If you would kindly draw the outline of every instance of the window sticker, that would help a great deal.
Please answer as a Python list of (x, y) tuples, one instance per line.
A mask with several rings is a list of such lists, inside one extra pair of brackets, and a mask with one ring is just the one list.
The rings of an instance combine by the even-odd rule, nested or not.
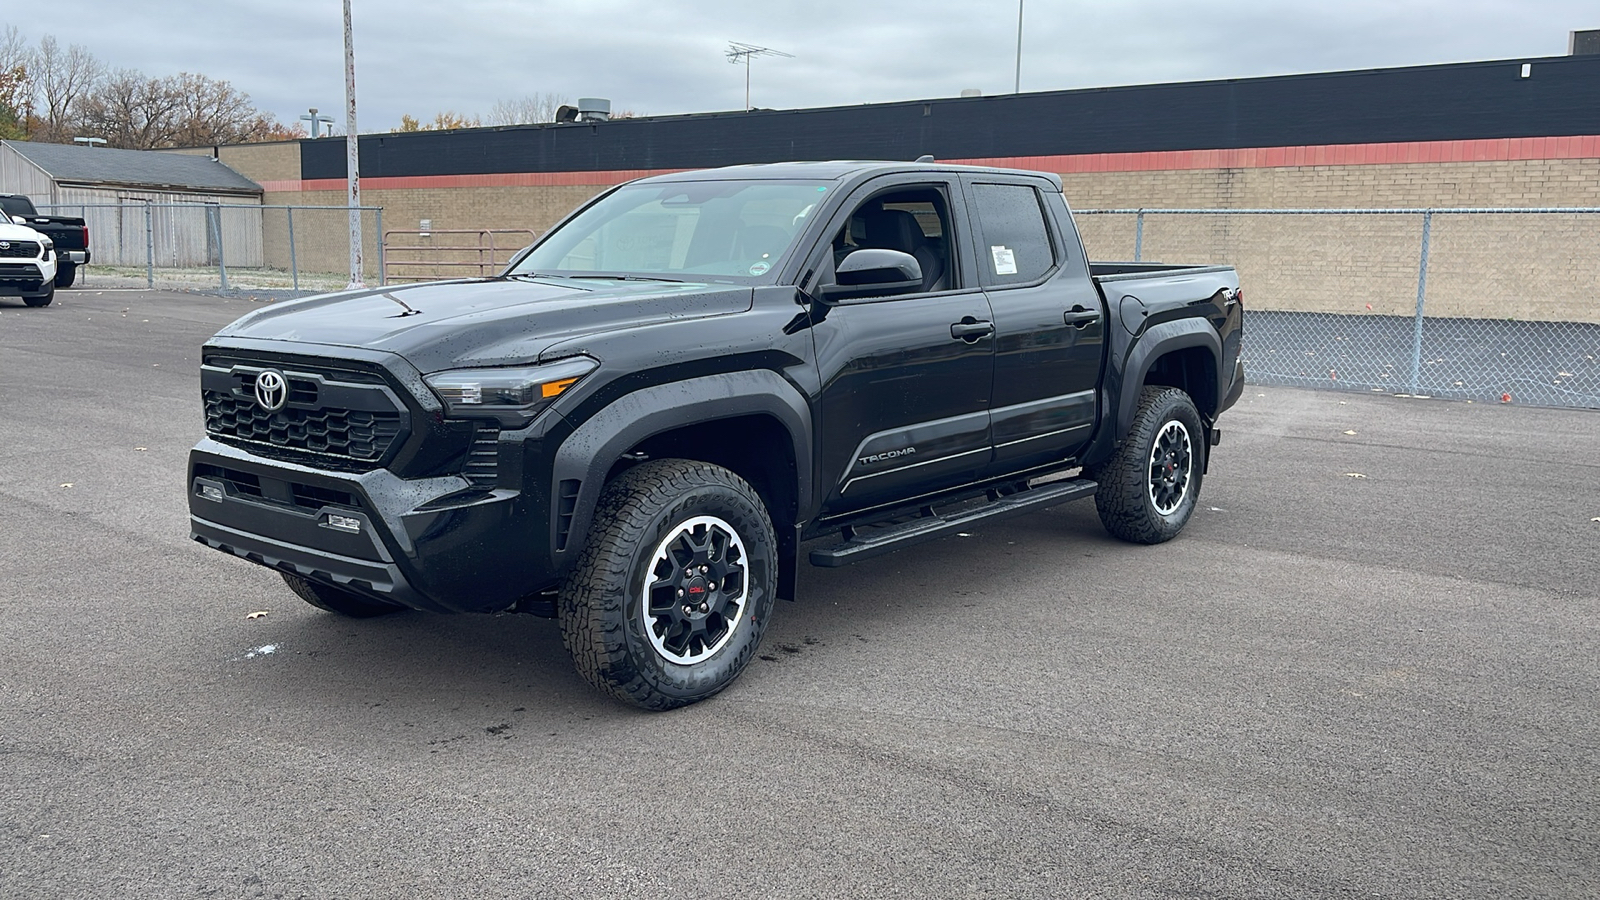
[(992, 245), (991, 250), (995, 275), (1015, 275), (1018, 271), (1013, 250), (1003, 245)]

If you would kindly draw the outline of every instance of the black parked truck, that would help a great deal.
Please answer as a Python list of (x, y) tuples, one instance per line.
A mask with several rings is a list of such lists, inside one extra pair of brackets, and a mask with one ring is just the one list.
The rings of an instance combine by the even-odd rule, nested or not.
[(47, 216), (39, 213), (29, 197), (15, 194), (0, 194), (0, 208), (17, 223), (25, 225), (49, 237), (54, 245), (57, 256), (57, 266), (54, 287), (68, 288), (75, 282), (77, 267), (89, 264), (91, 256), (89, 249), (89, 229), (84, 219), (79, 217)]
[(616, 698), (654, 710), (686, 705), (723, 690), (754, 655), (777, 598), (793, 599), (804, 541), (812, 565), (836, 566), (995, 519), (1093, 495), (1104, 527), (1123, 540), (1154, 544), (1177, 536), (1193, 513), (1221, 415), (1242, 393), (1241, 296), (1231, 267), (1088, 263), (1057, 178), (1041, 173), (927, 163), (831, 162), (742, 166), (645, 178), (605, 191), (549, 231), (497, 277), (351, 291), (265, 307), (229, 325), (202, 348), (206, 436), (190, 454), (189, 499), (195, 540), (280, 571), (291, 590), (316, 607), (358, 618), (409, 608), (440, 612), (531, 612), (554, 616), (581, 675)]

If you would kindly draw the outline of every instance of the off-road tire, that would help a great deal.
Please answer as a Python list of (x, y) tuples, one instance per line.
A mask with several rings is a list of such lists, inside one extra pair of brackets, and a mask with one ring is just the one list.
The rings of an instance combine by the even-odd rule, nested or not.
[[(778, 554), (770, 517), (757, 491), (728, 469), (702, 462), (670, 459), (646, 462), (626, 470), (604, 487), (581, 557), (564, 586), (557, 611), (562, 637), (580, 675), (599, 689), (624, 702), (649, 710), (668, 710), (711, 697), (731, 684), (755, 655), (772, 609), (777, 587)], [(698, 589), (688, 580), (688, 597), (676, 585), (698, 566), (671, 554), (674, 541), (720, 534), (723, 545), (720, 558), (711, 550), (711, 588), (703, 578)], [(683, 616), (680, 630), (658, 604), (674, 595), (690, 602), (697, 596), (711, 599), (711, 613), (693, 622)], [(692, 634), (693, 627), (705, 629), (699, 638), (686, 636), (679, 662), (668, 657), (675, 636)], [(678, 617), (678, 600), (668, 600), (672, 617)], [(736, 600), (735, 583), (743, 586), (742, 603)]]
[[(1132, 543), (1157, 544), (1178, 536), (1193, 513), (1201, 487), (1207, 447), (1202, 421), (1189, 395), (1179, 388), (1148, 386), (1141, 389), (1138, 406), (1129, 434), (1111, 459), (1091, 469), (1089, 475), (1097, 481), (1096, 508), (1104, 528), (1115, 537)], [(1162, 441), (1162, 452), (1157, 455), (1157, 442)]]
[(48, 306), (53, 301), (55, 289), (54, 281), (48, 283), (46, 288), (42, 294), (31, 296), (23, 296), (22, 299), (26, 306), (36, 308), (40, 308)]
[(314, 582), (286, 573), (280, 573), (287, 586), (297, 595), (311, 605), (326, 611), (353, 618), (370, 618), (402, 611), (403, 607), (371, 599), (353, 591)]
[(77, 265), (69, 263), (58, 264), (58, 269), (54, 282), (55, 288), (70, 288), (75, 282)]

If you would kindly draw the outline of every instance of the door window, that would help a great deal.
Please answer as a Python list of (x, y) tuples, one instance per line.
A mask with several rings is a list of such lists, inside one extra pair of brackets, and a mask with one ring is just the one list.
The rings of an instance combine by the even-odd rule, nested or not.
[(833, 261), (835, 266), (854, 250), (871, 248), (895, 250), (910, 254), (918, 261), (923, 277), (920, 285), (878, 296), (946, 291), (960, 288), (952, 247), (950, 221), (944, 193), (935, 187), (902, 187), (872, 197), (857, 207), (833, 238)]
[(978, 183), (972, 186), (974, 201), (980, 222), (979, 268), (984, 287), (1034, 283), (1053, 268), (1056, 262), (1054, 251), (1036, 188), (1024, 185)]

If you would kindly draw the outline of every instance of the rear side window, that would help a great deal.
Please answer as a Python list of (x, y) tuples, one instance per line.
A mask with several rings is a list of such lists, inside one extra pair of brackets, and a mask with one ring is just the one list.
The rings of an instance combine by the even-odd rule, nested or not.
[(980, 269), (984, 286), (1001, 286), (1034, 282), (1044, 275), (1057, 263), (1037, 190), (1027, 185), (979, 184), (972, 185), (980, 230)]

